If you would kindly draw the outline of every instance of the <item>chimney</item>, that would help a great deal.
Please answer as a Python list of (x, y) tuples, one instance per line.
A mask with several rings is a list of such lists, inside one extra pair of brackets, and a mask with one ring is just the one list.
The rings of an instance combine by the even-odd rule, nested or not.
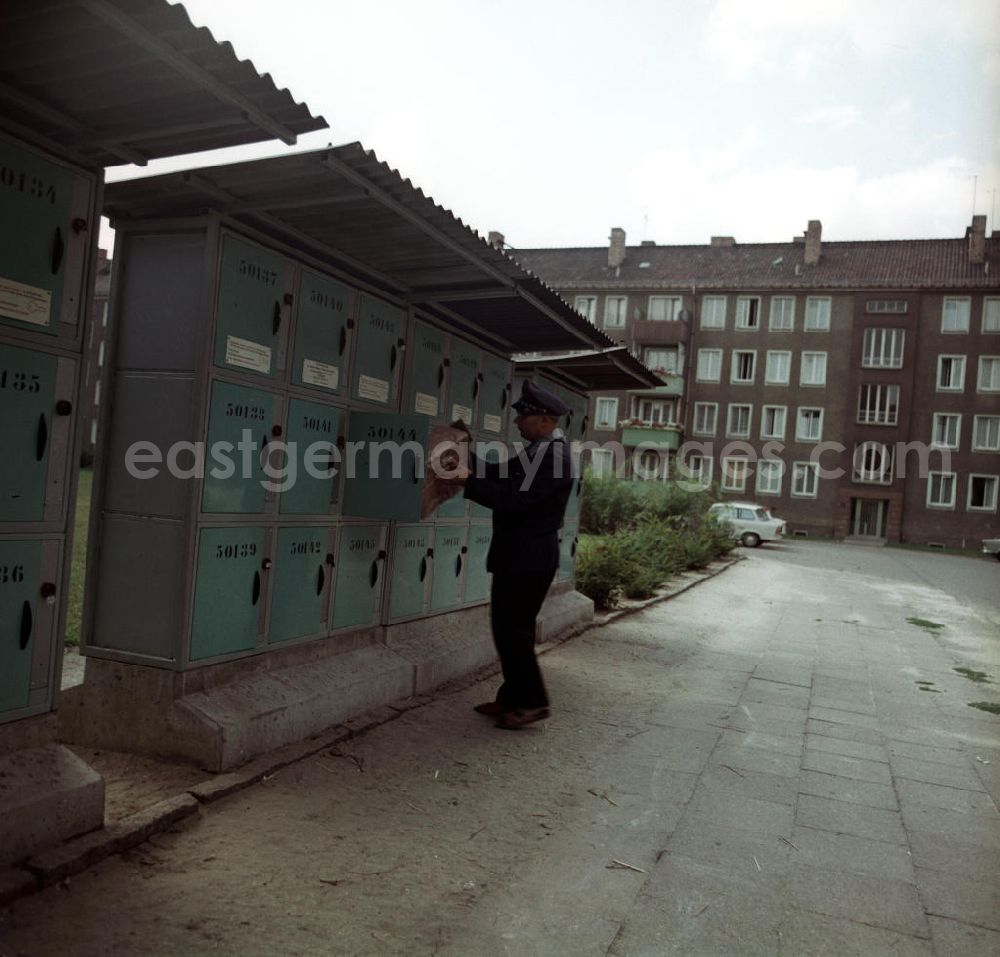
[(488, 244), (495, 249), (502, 250), (505, 243), (505, 239), (504, 234), (498, 231), (490, 231), (488, 234)]
[(617, 227), (611, 229), (610, 242), (608, 253), (608, 269), (617, 269), (624, 263), (626, 256), (626, 235), (625, 230)]
[(821, 252), (821, 234), (822, 228), (821, 221), (817, 220), (809, 220), (808, 227), (805, 236), (805, 244), (804, 263), (808, 266), (814, 266), (818, 264)]
[(969, 260), (970, 264), (983, 264), (985, 260), (985, 247), (986, 215), (973, 215), (972, 224), (968, 232), (968, 238)]
[(732, 247), (736, 245), (735, 237), (730, 236), (711, 236), (710, 246), (716, 248), (727, 247)]

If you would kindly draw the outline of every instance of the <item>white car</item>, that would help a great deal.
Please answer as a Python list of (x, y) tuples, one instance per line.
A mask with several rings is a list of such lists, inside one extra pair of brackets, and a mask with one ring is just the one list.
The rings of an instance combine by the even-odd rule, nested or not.
[(711, 505), (708, 514), (720, 522), (725, 522), (732, 526), (735, 538), (745, 547), (758, 547), (762, 541), (774, 541), (782, 538), (785, 531), (785, 521), (772, 517), (767, 508), (754, 503), (740, 502), (722, 502)]

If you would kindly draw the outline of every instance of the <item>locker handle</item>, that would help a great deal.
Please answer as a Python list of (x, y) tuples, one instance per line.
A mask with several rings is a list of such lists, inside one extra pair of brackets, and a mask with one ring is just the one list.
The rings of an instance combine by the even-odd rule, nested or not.
[(479, 391), (479, 379), (477, 378), (473, 380), (472, 392), (472, 396), (474, 400), (478, 397)]
[(419, 581), (422, 582), (425, 580), (428, 568), (428, 561), (426, 556), (421, 558), (420, 570), (419, 577)]
[(252, 592), (252, 605), (255, 607), (259, 600), (261, 592), (261, 580), (259, 571), (255, 571)]
[(35, 448), (36, 461), (42, 461), (46, 453), (48, 438), (48, 429), (46, 417), (43, 412), (39, 417), (36, 435), (36, 450)]
[(24, 650), (27, 648), (33, 628), (33, 615), (31, 603), (25, 599), (22, 606), (22, 610), (20, 626), (19, 645), (20, 649)]
[(581, 434), (585, 434), (588, 427), (589, 421), (589, 416), (586, 414), (582, 420), (581, 427)]
[(415, 455), (414, 458), (414, 473), (412, 478), (413, 484), (418, 485), (423, 477), (419, 468), (419, 464)]
[(325, 584), (325, 567), (321, 564), (318, 569), (316, 592), (317, 596), (321, 595)]
[(65, 247), (61, 230), (58, 226), (55, 231), (51, 253), (51, 271), (54, 276), (59, 272), (62, 263)]
[(268, 458), (268, 445), (269, 439), (267, 433), (264, 433), (262, 437), (261, 449), (259, 459), (260, 466), (262, 470), (266, 470)]
[(570, 556), (574, 559), (577, 551), (578, 538), (575, 537), (571, 546), (570, 552)]
[(373, 560), (370, 567), (369, 574), (369, 580), (370, 588), (374, 588), (378, 580), (379, 574), (378, 560)]
[(463, 563), (463, 559), (461, 554), (456, 556), (455, 569), (455, 578), (459, 577), (461, 574)]
[(506, 407), (508, 399), (509, 388), (506, 386), (504, 386), (501, 392), (500, 407), (503, 411)]
[(280, 301), (275, 300), (272, 321), (272, 334), (277, 335), (282, 319), (282, 307)]
[(339, 355), (343, 356), (347, 343), (347, 330), (346, 326), (342, 326), (340, 331), (339, 342)]
[(398, 352), (397, 351), (397, 347), (393, 345), (390, 352), (390, 371), (393, 371), (396, 365)]
[(439, 365), (438, 378), (438, 388), (442, 387), (445, 377), (445, 368), (443, 363)]

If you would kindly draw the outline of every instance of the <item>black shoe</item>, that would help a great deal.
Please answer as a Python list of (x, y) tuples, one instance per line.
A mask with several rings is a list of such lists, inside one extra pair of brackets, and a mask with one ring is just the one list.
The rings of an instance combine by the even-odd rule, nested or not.
[(504, 715), (509, 710), (496, 701), (490, 701), (475, 705), (473, 710), (480, 714), (496, 717)]
[(549, 718), (550, 712), (548, 706), (528, 709), (517, 709), (501, 715), (496, 723), (496, 727), (511, 730), (518, 730), (532, 723)]

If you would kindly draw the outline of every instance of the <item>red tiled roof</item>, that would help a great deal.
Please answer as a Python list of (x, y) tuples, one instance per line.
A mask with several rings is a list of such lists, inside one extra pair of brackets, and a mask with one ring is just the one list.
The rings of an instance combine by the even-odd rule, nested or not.
[(625, 262), (616, 273), (607, 267), (607, 248), (511, 249), (511, 255), (525, 268), (556, 289), (629, 288), (697, 290), (792, 289), (924, 289), (931, 288), (1000, 289), (1000, 234), (995, 232), (986, 241), (986, 264), (969, 264), (968, 239), (823, 242), (818, 265), (804, 265), (805, 244), (801, 242), (714, 246), (627, 246)]

